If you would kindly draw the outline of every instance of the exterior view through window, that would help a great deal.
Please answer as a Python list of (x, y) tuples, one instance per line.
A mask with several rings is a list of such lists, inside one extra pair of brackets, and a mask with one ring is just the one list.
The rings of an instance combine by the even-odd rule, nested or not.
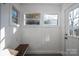
[(44, 24), (47, 25), (57, 26), (58, 21), (57, 23), (58, 18), (58, 15), (44, 15)]
[(69, 33), (70, 35), (74, 35), (79, 36), (79, 8), (77, 8), (69, 12)]

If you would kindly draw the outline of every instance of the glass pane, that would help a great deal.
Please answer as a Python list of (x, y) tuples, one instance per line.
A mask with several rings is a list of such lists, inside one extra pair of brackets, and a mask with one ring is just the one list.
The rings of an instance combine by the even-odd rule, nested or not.
[(76, 36), (79, 36), (79, 29), (75, 29), (74, 32)]
[(12, 22), (18, 24), (18, 12), (13, 6), (12, 9)]
[(79, 17), (79, 8), (76, 8), (74, 11), (74, 17)]
[(77, 19), (74, 19), (73, 23), (74, 21), (74, 25), (78, 24), (78, 22), (79, 18), (75, 18)]
[(40, 24), (40, 21), (38, 20), (28, 20), (27, 19), (26, 24), (31, 25), (35, 25), (33, 24), (38, 25)]
[(78, 28), (79, 30), (78, 25), (79, 27), (79, 8), (77, 8), (73, 10), (69, 13), (69, 34), (72, 35), (78, 35), (79, 31)]
[(72, 10), (69, 14), (69, 34), (72, 35), (73, 35), (73, 12)]
[(73, 27), (72, 23), (69, 27), (69, 34), (72, 35), (73, 35)]
[(17, 14), (15, 10), (12, 11), (12, 16), (15, 17), (16, 17), (16, 13)]
[(71, 34), (69, 35), (73, 35), (73, 30), (70, 29), (69, 33)]
[(57, 15), (45, 15), (44, 18), (44, 24), (51, 25), (57, 25)]
[(17, 17), (18, 15), (18, 13), (13, 7), (12, 12), (12, 17)]
[(52, 19), (57, 19), (57, 15), (46, 15), (44, 16), (45, 20)]
[(69, 25), (73, 24), (72, 23), (71, 19), (69, 19)]
[(69, 14), (69, 19), (73, 19), (73, 12), (72, 10)]

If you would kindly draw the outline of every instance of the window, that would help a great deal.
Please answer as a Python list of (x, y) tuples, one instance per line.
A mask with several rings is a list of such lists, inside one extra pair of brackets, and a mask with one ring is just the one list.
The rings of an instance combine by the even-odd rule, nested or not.
[(44, 15), (44, 25), (48, 25), (57, 26), (57, 23), (58, 15)]
[(26, 14), (25, 18), (26, 20), (26, 24), (29, 25), (39, 25), (40, 23), (40, 13), (28, 13), (30, 14)]
[(13, 6), (12, 8), (12, 21), (13, 23), (18, 24), (18, 12)]
[(53, 15), (47, 14), (43, 15), (43, 20), (41, 17), (40, 13), (27, 13), (29, 14), (25, 14), (24, 17), (24, 25), (40, 25), (44, 26), (43, 25), (48, 27), (52, 26), (50, 27), (54, 26), (57, 26), (58, 24), (58, 15)]
[(79, 8), (77, 8), (75, 9), (71, 11), (70, 10), (69, 17), (69, 33), (70, 35), (74, 35), (79, 36), (78, 32), (79, 34)]

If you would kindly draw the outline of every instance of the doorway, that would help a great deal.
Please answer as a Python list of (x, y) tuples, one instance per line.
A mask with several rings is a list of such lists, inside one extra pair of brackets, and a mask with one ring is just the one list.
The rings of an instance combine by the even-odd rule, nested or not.
[[(65, 18), (65, 27), (64, 28), (65, 28), (65, 38), (64, 39), (65, 39), (65, 54), (66, 56), (78, 56), (79, 55), (79, 46), (78, 45), (79, 45), (79, 35), (77, 33), (79, 32), (78, 28), (79, 29), (79, 4), (77, 4), (73, 6), (66, 10), (65, 15), (67, 17)], [(75, 30), (78, 30), (78, 32), (75, 31)], [(77, 20), (77, 16), (78, 16), (78, 20)], [(76, 25), (78, 23), (78, 25)], [(78, 10), (77, 10), (78, 9)], [(76, 24), (75, 24), (76, 23)]]

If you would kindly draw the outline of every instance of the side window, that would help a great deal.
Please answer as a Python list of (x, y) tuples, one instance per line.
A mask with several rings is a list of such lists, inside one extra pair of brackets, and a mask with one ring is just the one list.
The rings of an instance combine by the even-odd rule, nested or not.
[(18, 13), (17, 8), (16, 10), (13, 6), (12, 8), (12, 22), (16, 24), (18, 24)]

